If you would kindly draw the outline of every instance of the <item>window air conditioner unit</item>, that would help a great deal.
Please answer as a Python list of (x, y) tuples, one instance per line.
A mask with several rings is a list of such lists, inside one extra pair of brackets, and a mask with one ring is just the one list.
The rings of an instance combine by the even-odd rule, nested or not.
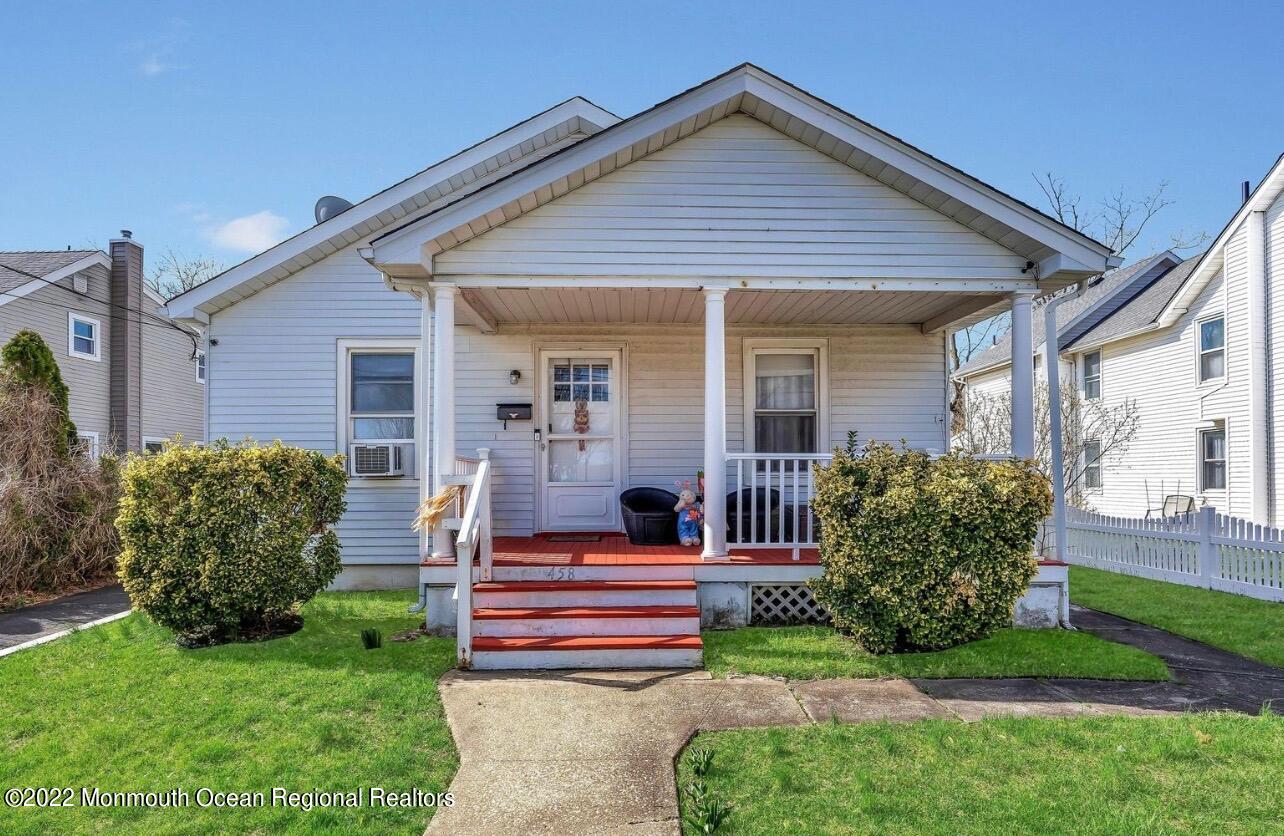
[(399, 476), (403, 474), (401, 445), (387, 443), (367, 444), (355, 444), (350, 445), (348, 461), (350, 475), (368, 477)]

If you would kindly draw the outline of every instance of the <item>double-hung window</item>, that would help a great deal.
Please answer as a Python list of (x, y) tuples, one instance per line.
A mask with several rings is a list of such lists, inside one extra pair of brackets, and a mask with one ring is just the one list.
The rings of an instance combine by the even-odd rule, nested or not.
[(1199, 321), (1198, 329), (1199, 349), (1198, 358), (1200, 383), (1225, 377), (1225, 325), (1223, 316)]
[(98, 320), (78, 314), (69, 311), (68, 318), (68, 352), (69, 356), (97, 361), (101, 359), (101, 326)]
[(1199, 431), (1199, 454), (1200, 464), (1199, 479), (1201, 491), (1226, 489), (1226, 437), (1224, 427)]
[(825, 442), (825, 403), (824, 380), (825, 356), (823, 343), (806, 344), (802, 342), (764, 340), (759, 346), (747, 340), (746, 351), (747, 414), (746, 430), (754, 452), (769, 454), (816, 454)]
[(1084, 459), (1084, 487), (1091, 490), (1103, 487), (1102, 464), (1101, 460), (1102, 454), (1102, 448), (1100, 440), (1089, 440), (1084, 443), (1083, 455)]
[(202, 384), (206, 382), (207, 364), (206, 352), (202, 350), (197, 350), (195, 357), (195, 364), (196, 380)]
[(406, 352), (375, 352), (355, 351), (350, 354), (350, 438), (355, 441), (368, 441), (412, 443), (414, 439), (414, 354)]
[(345, 364), (346, 391), (342, 393), (347, 405), (343, 428), (348, 442), (363, 445), (394, 445), (401, 448), (400, 459), (408, 476), (414, 471), (414, 449), (416, 422), (415, 354), (411, 347), (372, 345), (346, 345), (342, 344), (341, 362)]
[(1083, 354), (1083, 390), (1085, 399), (1093, 400), (1101, 398), (1102, 384), (1102, 352), (1098, 350)]

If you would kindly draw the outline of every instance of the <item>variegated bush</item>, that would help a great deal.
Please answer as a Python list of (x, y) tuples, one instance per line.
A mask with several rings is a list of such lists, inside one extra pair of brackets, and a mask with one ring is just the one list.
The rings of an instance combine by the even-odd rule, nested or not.
[(206, 641), (229, 641), (245, 633), (262, 633), (328, 585), (340, 572), (340, 545), (333, 526), (345, 510), (346, 475), (341, 458), (276, 443), (266, 446), (217, 442), (209, 448), (173, 443), (157, 454), (130, 457), (123, 474), (124, 493), (117, 522), (121, 538), (120, 577), (135, 606), (183, 636)]
[(821, 522), (822, 576), (813, 582), (816, 599), (830, 611), (835, 626), (872, 653), (940, 649), (983, 637), (1011, 623), (1014, 605), (1038, 571), (1032, 546), (1039, 523), (1049, 512), (1052, 496), (1046, 479), (1029, 460), (986, 461), (956, 454), (934, 459), (923, 453), (873, 442), (858, 450), (853, 439), (845, 450), (836, 451), (832, 465), (819, 470), (814, 508)]

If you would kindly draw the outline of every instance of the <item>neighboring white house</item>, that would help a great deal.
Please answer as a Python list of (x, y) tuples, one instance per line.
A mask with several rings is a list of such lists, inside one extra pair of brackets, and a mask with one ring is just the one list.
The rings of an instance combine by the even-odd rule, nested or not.
[[(1277, 379), (1284, 352), (1284, 158), (1280, 158), (1204, 254), (1184, 261), (1168, 251), (1111, 273), (1058, 310), (1058, 340), (1064, 380), (1077, 388), (1082, 399), (1100, 399), (1105, 406), (1132, 400), (1139, 423), (1137, 435), (1124, 452), (1105, 456), (1089, 474), (1092, 484), (1086, 499), (1100, 512), (1134, 517), (1161, 509), (1164, 495), (1180, 494), (1257, 523), (1278, 525), (1284, 512), (1279, 473), (1284, 465), (1284, 387)], [(1005, 339), (960, 368), (970, 403), (1008, 389), (1010, 342)], [(1042, 328), (1035, 337), (1042, 351)]]
[(0, 252), (0, 346), (22, 329), (37, 331), (50, 347), (69, 391), (70, 416), (84, 444), (92, 451), (158, 449), (163, 441), (180, 435), (187, 441), (204, 441), (204, 356), (198, 331), (168, 320), (164, 300), (144, 282), (143, 248), (126, 232), (109, 244), (109, 251), (77, 250)]
[[(708, 615), (715, 592), (742, 615), (754, 583), (799, 583), (817, 570), (814, 559), (789, 560), (815, 545), (806, 517), (810, 466), (850, 433), (942, 452), (948, 446), (946, 330), (1011, 308), (1029, 358), (1031, 299), (1100, 273), (1111, 264), (1107, 247), (757, 67), (743, 65), (625, 120), (579, 98), (570, 99), (357, 204), (171, 301), (170, 314), (206, 327), (209, 340), (209, 429), (212, 437), (273, 439), (329, 452), (353, 453), (348, 512), (340, 524), (347, 586), (404, 583), (454, 584), (451, 521), (422, 543), (408, 527), (419, 499), (479, 468), (462, 457), (489, 450), (490, 525), (497, 537), (525, 537), (540, 532), (619, 532), (621, 491), (706, 476), (705, 544), (682, 571), (700, 582), (700, 604)], [(742, 549), (754, 535), (725, 530), (725, 494), (735, 486), (769, 482), (790, 502), (771, 523), (782, 564)], [(1025, 376), (1017, 416), (1019, 445), (1033, 446), (1033, 374)], [(357, 475), (387, 465), (397, 476)]]

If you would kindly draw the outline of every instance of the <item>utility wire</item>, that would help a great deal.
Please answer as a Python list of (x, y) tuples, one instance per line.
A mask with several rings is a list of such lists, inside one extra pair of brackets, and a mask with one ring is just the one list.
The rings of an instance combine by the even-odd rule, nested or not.
[[(192, 341), (193, 349), (190, 359), (195, 359), (200, 349), (196, 334), (189, 330), (181, 327), (169, 320), (142, 309), (135, 310), (112, 302), (99, 299), (89, 294), (1, 262), (0, 267), (88, 300), (129, 314), (136, 313), (140, 315), (140, 324), (171, 329), (187, 337)], [(65, 307), (55, 303), (35, 299), (28, 299), (28, 301), (59, 308)], [(0, 297), (13, 295), (7, 292), (0, 292)], [(115, 314), (113, 318), (120, 320), (120, 314)], [(155, 320), (149, 323), (146, 318)]]

